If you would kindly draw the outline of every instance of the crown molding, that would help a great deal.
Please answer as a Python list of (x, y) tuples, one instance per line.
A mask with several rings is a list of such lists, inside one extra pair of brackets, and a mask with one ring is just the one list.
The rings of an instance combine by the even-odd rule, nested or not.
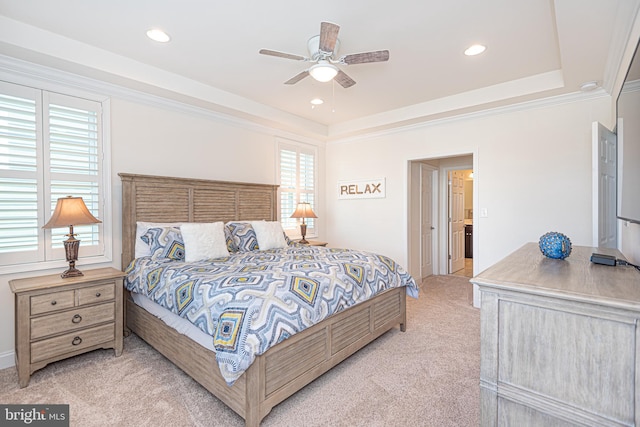
[(486, 117), (506, 114), (521, 111), (544, 108), (571, 103), (582, 102), (594, 99), (605, 98), (610, 96), (604, 89), (600, 88), (596, 90), (588, 92), (576, 92), (528, 101), (521, 102), (499, 107), (489, 108), (467, 113), (458, 114), (417, 123), (371, 132), (366, 134), (347, 137), (328, 141), (327, 145), (355, 142), (367, 139), (381, 137), (429, 127)]
[(216, 111), (204, 106), (194, 105), (196, 101), (187, 99), (183, 102), (166, 97), (87, 77), (0, 54), (0, 79), (27, 86), (32, 86), (36, 85), (40, 88), (55, 91), (63, 90), (68, 94), (99, 101), (114, 97), (133, 102), (155, 107), (159, 107), (181, 113), (204, 118), (247, 130), (272, 136), (277, 136), (316, 145), (323, 142), (323, 138), (304, 135), (280, 127), (276, 124), (262, 123), (269, 120), (257, 118), (253, 120)]

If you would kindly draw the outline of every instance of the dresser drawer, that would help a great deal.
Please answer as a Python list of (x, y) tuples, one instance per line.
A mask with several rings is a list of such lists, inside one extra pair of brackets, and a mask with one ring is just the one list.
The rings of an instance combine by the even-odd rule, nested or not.
[(67, 290), (69, 291), (55, 292), (43, 295), (32, 296), (30, 300), (30, 309), (31, 315), (34, 315), (57, 311), (73, 307), (75, 300), (75, 294), (73, 290)]
[(115, 320), (115, 302), (104, 304), (51, 314), (31, 319), (31, 340), (33, 340), (56, 334), (74, 330), (84, 328), (109, 321)]
[(59, 356), (64, 354), (73, 352), (114, 340), (115, 334), (115, 328), (114, 323), (78, 331), (52, 338), (39, 341), (31, 344), (31, 364)]
[(78, 305), (83, 305), (101, 302), (114, 299), (115, 295), (115, 283), (108, 283), (100, 285), (93, 286), (76, 290), (78, 297)]

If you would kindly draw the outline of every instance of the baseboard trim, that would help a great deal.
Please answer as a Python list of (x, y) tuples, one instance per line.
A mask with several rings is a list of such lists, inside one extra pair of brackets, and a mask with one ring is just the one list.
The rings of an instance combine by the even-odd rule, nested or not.
[(8, 352), (0, 353), (0, 369), (4, 369), (9, 368), (15, 366), (15, 353), (14, 351), (10, 351)]

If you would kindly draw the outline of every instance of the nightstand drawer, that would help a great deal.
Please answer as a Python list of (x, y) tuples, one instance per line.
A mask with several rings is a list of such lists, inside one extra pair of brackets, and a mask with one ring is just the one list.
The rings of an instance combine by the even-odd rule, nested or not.
[(77, 290), (78, 296), (78, 304), (83, 305), (105, 301), (113, 299), (115, 296), (115, 284), (112, 282), (101, 285), (86, 288), (82, 288)]
[(31, 315), (41, 314), (54, 311), (57, 311), (73, 307), (75, 300), (74, 295), (75, 295), (73, 290), (58, 292), (42, 295), (32, 296), (30, 302), (31, 310)]
[(31, 340), (33, 340), (51, 335), (88, 327), (101, 323), (114, 320), (115, 316), (115, 304), (114, 302), (94, 306), (52, 314), (31, 319)]
[(114, 340), (115, 324), (109, 324), (67, 334), (57, 337), (39, 341), (31, 344), (31, 363), (35, 363), (41, 361), (94, 346), (99, 344)]

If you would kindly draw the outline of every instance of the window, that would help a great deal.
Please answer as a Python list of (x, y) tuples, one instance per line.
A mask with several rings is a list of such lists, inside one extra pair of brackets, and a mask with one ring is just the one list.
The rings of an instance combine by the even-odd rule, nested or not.
[[(289, 218), (299, 202), (309, 202), (314, 210), (316, 209), (316, 172), (317, 150), (313, 147), (300, 144), (280, 143), (278, 151), (280, 178), (280, 221), (287, 234), (295, 235), (299, 234), (299, 219)], [(317, 234), (315, 218), (305, 219), (307, 226), (307, 235)]]
[[(54, 267), (65, 261), (63, 243), (69, 230), (65, 228), (46, 230), (42, 229), (54, 210), (58, 198), (70, 195), (82, 197), (93, 215), (103, 220), (106, 211), (104, 204), (102, 113), (102, 102), (75, 97), (0, 81), (0, 268), (10, 266), (22, 266), (33, 263), (46, 263), (34, 269)], [(81, 241), (80, 258), (107, 256), (103, 224), (73, 227)]]

